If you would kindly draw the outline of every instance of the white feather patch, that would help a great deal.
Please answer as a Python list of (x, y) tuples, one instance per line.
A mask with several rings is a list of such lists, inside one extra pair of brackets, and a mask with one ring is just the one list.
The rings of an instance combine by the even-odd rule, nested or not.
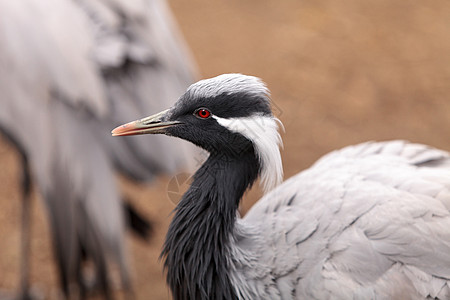
[(188, 88), (187, 92), (192, 93), (193, 97), (214, 97), (226, 93), (236, 93), (243, 92), (267, 98), (270, 93), (264, 83), (257, 77), (235, 73), (233, 74), (223, 74), (212, 78), (201, 80), (193, 84)]
[(252, 141), (261, 165), (261, 182), (265, 192), (269, 191), (282, 182), (283, 176), (283, 170), (281, 157), (279, 149), (280, 145), (282, 148), (282, 141), (278, 130), (278, 126), (283, 126), (280, 120), (274, 117), (264, 116), (257, 114), (249, 117), (235, 118), (222, 118), (214, 115), (213, 118), (216, 119), (219, 124), (234, 132), (241, 134), (251, 141)]

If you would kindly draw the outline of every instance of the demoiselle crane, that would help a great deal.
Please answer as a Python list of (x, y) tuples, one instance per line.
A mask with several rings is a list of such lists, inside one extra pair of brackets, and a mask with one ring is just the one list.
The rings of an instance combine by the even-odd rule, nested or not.
[(28, 264), (29, 190), (32, 177), (42, 195), (48, 215), (61, 286), (65, 295), (69, 296), (72, 286), (77, 286), (83, 295), (82, 261), (84, 256), (93, 261), (98, 283), (105, 296), (110, 297), (108, 274), (110, 261), (119, 266), (123, 287), (130, 288), (130, 280), (126, 244), (124, 240), (124, 218), (123, 205), (114, 177), (115, 169), (136, 180), (150, 180), (157, 174), (174, 172), (190, 161), (191, 149), (178, 143), (160, 138), (146, 141), (133, 139), (119, 140), (104, 134), (111, 128), (143, 113), (166, 107), (194, 81), (196, 71), (165, 0), (91, 0), (87, 1), (55, 0), (30, 0), (18, 1), (0, 0), (0, 129), (16, 145), (22, 156), (24, 174), (23, 243), (23, 269), (21, 282), (22, 298), (28, 297)]
[[(167, 273), (167, 281), (175, 299), (450, 299), (450, 153), (426, 146), (403, 141), (371, 142), (347, 147), (324, 156), (311, 167), (279, 185), (282, 179), (282, 164), (279, 149), (281, 141), (278, 129), (279, 121), (272, 115), (267, 88), (258, 78), (237, 74), (226, 74), (192, 84), (171, 109), (118, 127), (112, 131), (113, 135), (164, 134), (187, 140), (209, 151), (209, 157), (194, 175), (192, 184), (177, 207), (166, 237), (162, 255)], [(236, 215), (243, 194), (259, 176), (267, 193), (251, 209), (243, 219)]]

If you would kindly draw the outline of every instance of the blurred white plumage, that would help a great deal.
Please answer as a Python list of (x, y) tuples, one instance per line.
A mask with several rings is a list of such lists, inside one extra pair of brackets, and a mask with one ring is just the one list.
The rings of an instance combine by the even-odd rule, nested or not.
[[(190, 83), (195, 79), (196, 71), (186, 47), (179, 34), (166, 3), (162, 0), (111, 0), (107, 1), (33, 0), (16, 1), (0, 0), (0, 89), (1, 95), (0, 128), (20, 149), (43, 196), (50, 220), (62, 287), (68, 296), (70, 283), (80, 282), (79, 273), (81, 254), (80, 243), (88, 257), (95, 261), (98, 274), (107, 273), (106, 258), (110, 257), (120, 267), (123, 284), (128, 287), (130, 281), (124, 236), (124, 220), (122, 203), (114, 178), (114, 167), (134, 179), (150, 180), (155, 174), (173, 172), (189, 163), (193, 149), (179, 142), (158, 137), (154, 139), (114, 139), (108, 134), (111, 128), (131, 118), (171, 105)], [(25, 277), (22, 283), (23, 289), (28, 288)], [(108, 284), (104, 281), (103, 288), (107, 295)]]

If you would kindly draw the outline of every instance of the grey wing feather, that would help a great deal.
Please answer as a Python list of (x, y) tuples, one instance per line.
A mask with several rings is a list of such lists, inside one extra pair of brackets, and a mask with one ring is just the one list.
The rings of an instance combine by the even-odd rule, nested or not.
[[(124, 280), (128, 278), (123, 232), (123, 220), (121, 200), (114, 181), (114, 167), (134, 178), (147, 180), (162, 172), (173, 172), (183, 166), (190, 166), (193, 148), (176, 140), (127, 138), (119, 139), (111, 137), (110, 130), (118, 125), (169, 107), (196, 77), (196, 71), (186, 47), (179, 34), (165, 1), (160, 0), (138, 1), (106, 1), (32, 0), (16, 1), (0, 0), (0, 88), (1, 94), (0, 127), (15, 137), (30, 158), (33, 173), (49, 210), (58, 255), (67, 277), (73, 276), (79, 249), (74, 232), (89, 230), (102, 241), (96, 250), (110, 254), (120, 266)], [(78, 242), (90, 244), (88, 240)], [(89, 247), (95, 251), (95, 245)]]
[[(450, 270), (450, 225), (449, 201), (450, 185), (450, 153), (422, 145), (399, 141), (378, 143), (373, 142), (349, 147), (328, 154), (307, 170), (291, 178), (260, 200), (239, 223), (237, 245), (236, 266), (244, 275), (236, 275), (237, 281), (246, 281), (250, 298), (255, 295), (279, 298), (280, 293), (284, 295), (281, 299), (395, 299), (399, 298), (420, 299), (439, 297), (446, 300), (449, 296)], [(248, 253), (257, 253), (250, 261)]]
[[(4, 78), (2, 78), (2, 90), (11, 97), (20, 93), (16, 90), (24, 86), (42, 93), (57, 93), (63, 95), (62, 100), (67, 101), (67, 104), (75, 107), (84, 106), (97, 115), (106, 115), (108, 106), (102, 87), (102, 82), (97, 73), (97, 68), (89, 61), (90, 47), (94, 42), (92, 35), (87, 29), (87, 18), (74, 5), (71, 1), (59, 1), (49, 0), (44, 3), (37, 1), (29, 0), (20, 2), (12, 1), (0, 1), (2, 16), (0, 23), (0, 37), (2, 42), (1, 53), (2, 66)], [(57, 13), (49, 13), (49, 6)], [(40, 22), (35, 22), (37, 17)], [(36, 97), (37, 101), (43, 101)]]
[[(100, 72), (102, 72), (108, 100), (110, 101), (110, 114), (96, 127), (103, 132), (124, 123), (165, 109), (171, 106), (184, 91), (196, 78), (196, 71), (191, 56), (180, 35), (165, 1), (156, 0), (144, 1), (97, 1), (80, 1), (80, 7), (89, 16), (91, 29), (94, 34), (95, 43), (92, 48)], [(182, 141), (165, 139), (158, 136), (153, 136), (147, 139), (131, 138), (120, 139), (100, 135), (119, 169), (137, 179), (148, 179), (159, 172), (173, 172), (181, 167), (192, 167), (193, 147)]]

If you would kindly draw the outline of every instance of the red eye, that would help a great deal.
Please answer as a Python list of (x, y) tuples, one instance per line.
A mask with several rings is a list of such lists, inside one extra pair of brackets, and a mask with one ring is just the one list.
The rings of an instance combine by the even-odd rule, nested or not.
[(196, 109), (195, 115), (199, 117), (199, 118), (203, 118), (204, 119), (209, 118), (211, 114), (209, 110), (202, 108), (197, 110)]

